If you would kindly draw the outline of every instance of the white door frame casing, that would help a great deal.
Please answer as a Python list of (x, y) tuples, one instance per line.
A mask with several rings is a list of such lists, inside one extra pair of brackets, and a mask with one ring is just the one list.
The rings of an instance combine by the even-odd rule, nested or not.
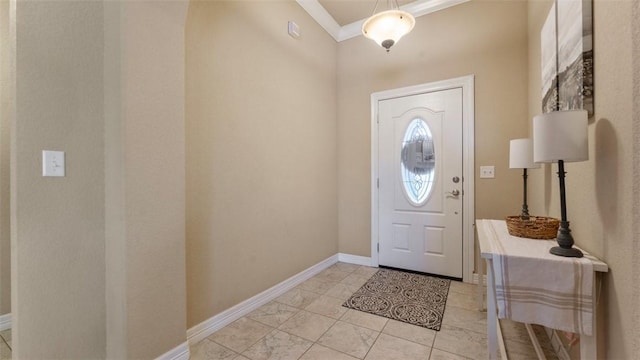
[(378, 207), (379, 203), (378, 182), (379, 175), (378, 162), (378, 101), (456, 88), (462, 88), (463, 142), (463, 227), (462, 231), (463, 243), (463, 282), (473, 282), (475, 237), (474, 224), (474, 198), (475, 167), (474, 157), (474, 74), (462, 77), (373, 93), (371, 97), (371, 180), (372, 198), (371, 207), (371, 266), (379, 266), (378, 239), (379, 211)]

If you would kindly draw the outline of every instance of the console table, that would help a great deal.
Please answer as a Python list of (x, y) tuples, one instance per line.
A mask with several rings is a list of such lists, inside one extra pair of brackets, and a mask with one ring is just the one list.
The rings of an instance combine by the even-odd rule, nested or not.
[[(478, 295), (479, 306), (480, 310), (484, 310), (484, 301), (482, 291), (482, 280), (483, 270), (481, 264), (481, 258), (486, 260), (487, 280), (487, 292), (488, 350), (490, 359), (497, 359), (497, 351), (499, 346), (503, 360), (508, 358), (497, 317), (496, 290), (495, 276), (493, 262), (498, 253), (497, 248), (504, 249), (505, 242), (517, 240), (526, 242), (527, 247), (534, 247), (541, 251), (546, 251), (556, 244), (555, 240), (541, 240), (514, 238), (506, 232), (506, 222), (502, 220), (477, 220), (476, 225), (479, 250), (476, 256), (476, 262), (479, 268)], [(580, 347), (581, 359), (594, 359), (598, 358), (597, 323), (597, 285), (600, 280), (599, 274), (608, 272), (608, 265), (583, 251), (585, 258), (589, 259), (593, 266), (593, 285), (592, 296), (593, 332), (592, 336), (580, 335)], [(544, 355), (536, 339), (530, 324), (525, 324), (539, 359), (544, 359)], [(535, 259), (535, 252), (531, 253), (530, 259)], [(572, 262), (572, 258), (561, 258)], [(517, 256), (522, 257), (522, 253)]]

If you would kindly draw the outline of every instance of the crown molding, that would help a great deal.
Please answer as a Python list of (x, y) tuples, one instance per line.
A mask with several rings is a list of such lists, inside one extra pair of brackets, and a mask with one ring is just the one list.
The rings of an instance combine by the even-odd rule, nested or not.
[(341, 30), (341, 27), (335, 20), (317, 0), (296, 0), (297, 3), (330, 35), (335, 39), (333, 40), (339, 41), (339, 34)]
[(471, 0), (418, 0), (401, 7), (401, 9), (410, 13), (416, 18), (425, 15), (448, 8), (454, 6), (462, 4), (467, 2)]
[[(335, 41), (340, 42), (357, 36), (362, 35), (361, 29), (363, 24), (366, 19), (362, 19), (343, 26), (340, 26), (335, 20), (317, 0), (296, 0), (297, 3), (328, 33), (333, 37)], [(418, 0), (400, 7), (401, 9), (410, 13), (416, 18), (428, 14), (470, 1), (471, 0)]]

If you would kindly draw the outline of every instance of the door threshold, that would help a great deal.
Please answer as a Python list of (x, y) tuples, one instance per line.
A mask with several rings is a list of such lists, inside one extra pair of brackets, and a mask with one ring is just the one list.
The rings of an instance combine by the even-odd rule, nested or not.
[(379, 269), (380, 268), (399, 271), (416, 274), (423, 275), (445, 279), (456, 281), (463, 281), (462, 278), (443, 275), (437, 274), (428, 273), (412, 270), (393, 267), (381, 265), (379, 265)]

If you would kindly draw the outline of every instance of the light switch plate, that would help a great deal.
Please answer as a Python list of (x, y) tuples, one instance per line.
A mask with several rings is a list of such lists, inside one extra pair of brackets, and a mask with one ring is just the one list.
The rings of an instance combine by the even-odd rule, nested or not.
[(495, 178), (495, 167), (493, 166), (480, 166), (480, 178)]
[(62, 151), (51, 151), (43, 150), (42, 154), (43, 172), (43, 176), (48, 176), (61, 177), (65, 176), (65, 153)]

